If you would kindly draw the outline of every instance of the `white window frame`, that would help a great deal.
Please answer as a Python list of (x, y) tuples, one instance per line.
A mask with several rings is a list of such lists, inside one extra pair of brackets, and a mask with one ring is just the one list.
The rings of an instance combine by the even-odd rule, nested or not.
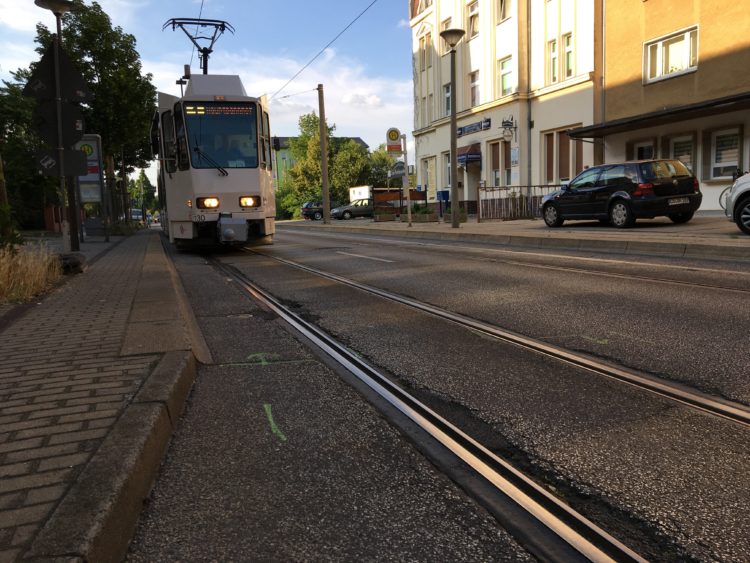
[(548, 84), (556, 84), (559, 80), (559, 60), (558, 43), (557, 38), (547, 41), (547, 48), (548, 76), (547, 74)]
[(451, 84), (450, 83), (443, 85), (444, 112), (444, 116), (450, 116), (451, 112), (452, 97), (451, 92)]
[(575, 74), (575, 63), (573, 39), (572, 33), (567, 33), (562, 35), (561, 40), (561, 44), (564, 50), (562, 62), (563, 67), (562, 72), (563, 79), (572, 78)]
[(424, 35), (425, 43), (425, 48), (426, 68), (432, 67), (433, 60), (432, 51), (432, 36), (430, 32), (428, 32)]
[(480, 75), (479, 70), (469, 73), (469, 77), (470, 97), (471, 107), (475, 107), (481, 105), (481, 88)]
[(443, 155), (443, 159), (444, 165), (443, 169), (444, 173), (444, 187), (450, 187), (452, 179), (451, 176), (451, 158), (449, 152), (445, 152)]
[[(497, 97), (501, 97), (509, 95), (515, 92), (516, 88), (513, 80), (514, 76), (512, 63), (514, 62), (511, 56), (497, 60)], [(508, 78), (507, 89), (504, 85), (504, 79)]]
[(500, 23), (510, 18), (510, 6), (511, 0), (497, 0), (496, 4), (497, 14), (497, 23)]
[[(669, 35), (644, 43), (643, 52), (643, 82), (647, 84), (679, 76), (697, 71), (698, 65), (698, 26), (693, 26)], [(666, 56), (670, 44), (676, 41), (681, 41), (684, 46), (680, 63), (671, 68), (665, 68), (667, 63)]]
[[(451, 28), (452, 24), (452, 18), (448, 17), (441, 22), (440, 29), (441, 32)], [(442, 47), (442, 52), (441, 50), (442, 55), (447, 55), (450, 51), (450, 47), (446, 41), (442, 39), (441, 43)]]
[(475, 0), (467, 4), (467, 34), (469, 40), (479, 35), (479, 0)]
[[(711, 179), (730, 179), (733, 174), (725, 175), (715, 175), (715, 169), (720, 168), (733, 167), (732, 173), (739, 167), (739, 162), (741, 146), (740, 132), (738, 128), (729, 128), (711, 132), (711, 163), (710, 167)], [(733, 161), (727, 161), (719, 162), (717, 159), (717, 138), (721, 136), (731, 136), (736, 137), (737, 143), (737, 159)]]

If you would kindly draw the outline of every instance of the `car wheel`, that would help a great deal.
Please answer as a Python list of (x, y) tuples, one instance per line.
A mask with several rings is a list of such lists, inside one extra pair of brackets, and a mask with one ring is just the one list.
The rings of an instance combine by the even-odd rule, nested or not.
[(735, 209), (734, 215), (737, 226), (746, 234), (750, 235), (750, 197), (746, 197), (745, 199), (739, 202)]
[(688, 222), (693, 216), (695, 212), (689, 211), (691, 212), (685, 212), (670, 214), (668, 216), (670, 220), (676, 224), (680, 224)]
[(345, 211), (343, 214), (343, 219), (348, 220), (352, 218), (352, 213), (349, 211)]
[(320, 220), (324, 217), (323, 216), (322, 212), (318, 211), (316, 211), (315, 213), (314, 211), (313, 218), (315, 220)]
[(618, 228), (626, 228), (631, 226), (635, 223), (635, 219), (629, 206), (624, 200), (617, 200), (611, 205), (609, 214), (610, 222), (612, 225)]
[(562, 226), (564, 219), (560, 216), (557, 208), (553, 204), (549, 204), (544, 207), (543, 212), (543, 217), (545, 222), (548, 227), (552, 228), (556, 228)]

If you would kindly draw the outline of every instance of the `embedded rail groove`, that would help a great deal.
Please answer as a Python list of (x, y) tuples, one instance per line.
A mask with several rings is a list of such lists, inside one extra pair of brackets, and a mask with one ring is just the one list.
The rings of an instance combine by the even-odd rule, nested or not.
[(742, 404), (709, 395), (679, 384), (663, 380), (651, 375), (612, 365), (581, 353), (575, 353), (560, 347), (518, 334), (481, 321), (406, 297), (302, 264), (251, 249), (246, 249), (252, 252), (307, 272), (332, 280), (450, 321), (480, 333), (550, 357), (585, 370), (635, 387), (690, 407), (733, 422), (742, 425), (750, 427), (750, 408)]
[[(303, 319), (288, 309), (268, 293), (253, 283), (233, 266), (209, 258), (213, 266), (232, 279), (244, 290), (271, 310), (336, 362), (347, 370), (418, 426), (490, 484), (501, 498), (523, 511), (525, 521), (497, 518), (535, 557), (549, 561), (642, 562), (646, 560), (556, 497), (511, 465), (412, 396), (321, 329)], [(538, 538), (540, 528), (545, 529), (549, 538)]]

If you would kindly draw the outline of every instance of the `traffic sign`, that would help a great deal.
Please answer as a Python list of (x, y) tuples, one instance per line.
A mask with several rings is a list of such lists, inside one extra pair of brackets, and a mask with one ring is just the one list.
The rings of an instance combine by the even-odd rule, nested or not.
[(388, 173), (388, 178), (395, 178), (404, 176), (406, 172), (406, 168), (403, 161), (398, 161), (394, 163), (391, 169)]
[(387, 137), (386, 149), (388, 153), (402, 153), (401, 135), (400, 131), (396, 128), (391, 128), (387, 130), (386, 139)]
[[(79, 176), (87, 173), (87, 161), (85, 153), (79, 150), (64, 149), (63, 154), (63, 172), (65, 176)], [(59, 176), (59, 151), (55, 149), (40, 150), (36, 155), (36, 162), (38, 171), (42, 174), (48, 176)]]
[[(41, 138), (48, 144), (54, 147), (58, 146), (57, 131), (56, 100), (42, 100), (38, 104), (34, 114), (34, 121)], [(84, 125), (83, 116), (79, 106), (68, 103), (62, 103), (62, 147), (70, 147), (82, 138), (84, 133)]]
[[(55, 91), (54, 44), (53, 42), (45, 52), (28, 81), (22, 92), (23, 95), (42, 100), (52, 100), (56, 98)], [(59, 51), (60, 79), (60, 95), (63, 100), (74, 102), (87, 102), (93, 100), (93, 95), (89, 89), (83, 77), (60, 46)]]
[(102, 202), (103, 170), (101, 152), (101, 139), (100, 135), (88, 134), (83, 136), (83, 139), (76, 144), (75, 148), (81, 151), (85, 154), (87, 165), (86, 173), (81, 175), (77, 178), (81, 200), (84, 203)]

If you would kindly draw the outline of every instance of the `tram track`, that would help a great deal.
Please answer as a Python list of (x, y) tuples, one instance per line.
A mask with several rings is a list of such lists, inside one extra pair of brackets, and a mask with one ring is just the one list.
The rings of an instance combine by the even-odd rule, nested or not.
[[(210, 263), (225, 276), (233, 280), (243, 291), (266, 306), (332, 360), (357, 378), (375, 393), (464, 463), (492, 487), (502, 502), (513, 506), (510, 510), (492, 511), (501, 523), (533, 554), (542, 560), (561, 561), (646, 561), (642, 557), (556, 497), (509, 463), (428, 407), (324, 331), (293, 312), (266, 291), (256, 285), (237, 268), (214, 259), (209, 259)], [(519, 517), (519, 508), (523, 516)]]
[(637, 388), (641, 390), (746, 427), (750, 427), (750, 409), (745, 405), (707, 394), (677, 383), (665, 380), (649, 374), (611, 364), (579, 352), (575, 352), (472, 318), (341, 276), (253, 249), (246, 250), (295, 268), (337, 282), (452, 322), (464, 328), (551, 358), (587, 371)]

